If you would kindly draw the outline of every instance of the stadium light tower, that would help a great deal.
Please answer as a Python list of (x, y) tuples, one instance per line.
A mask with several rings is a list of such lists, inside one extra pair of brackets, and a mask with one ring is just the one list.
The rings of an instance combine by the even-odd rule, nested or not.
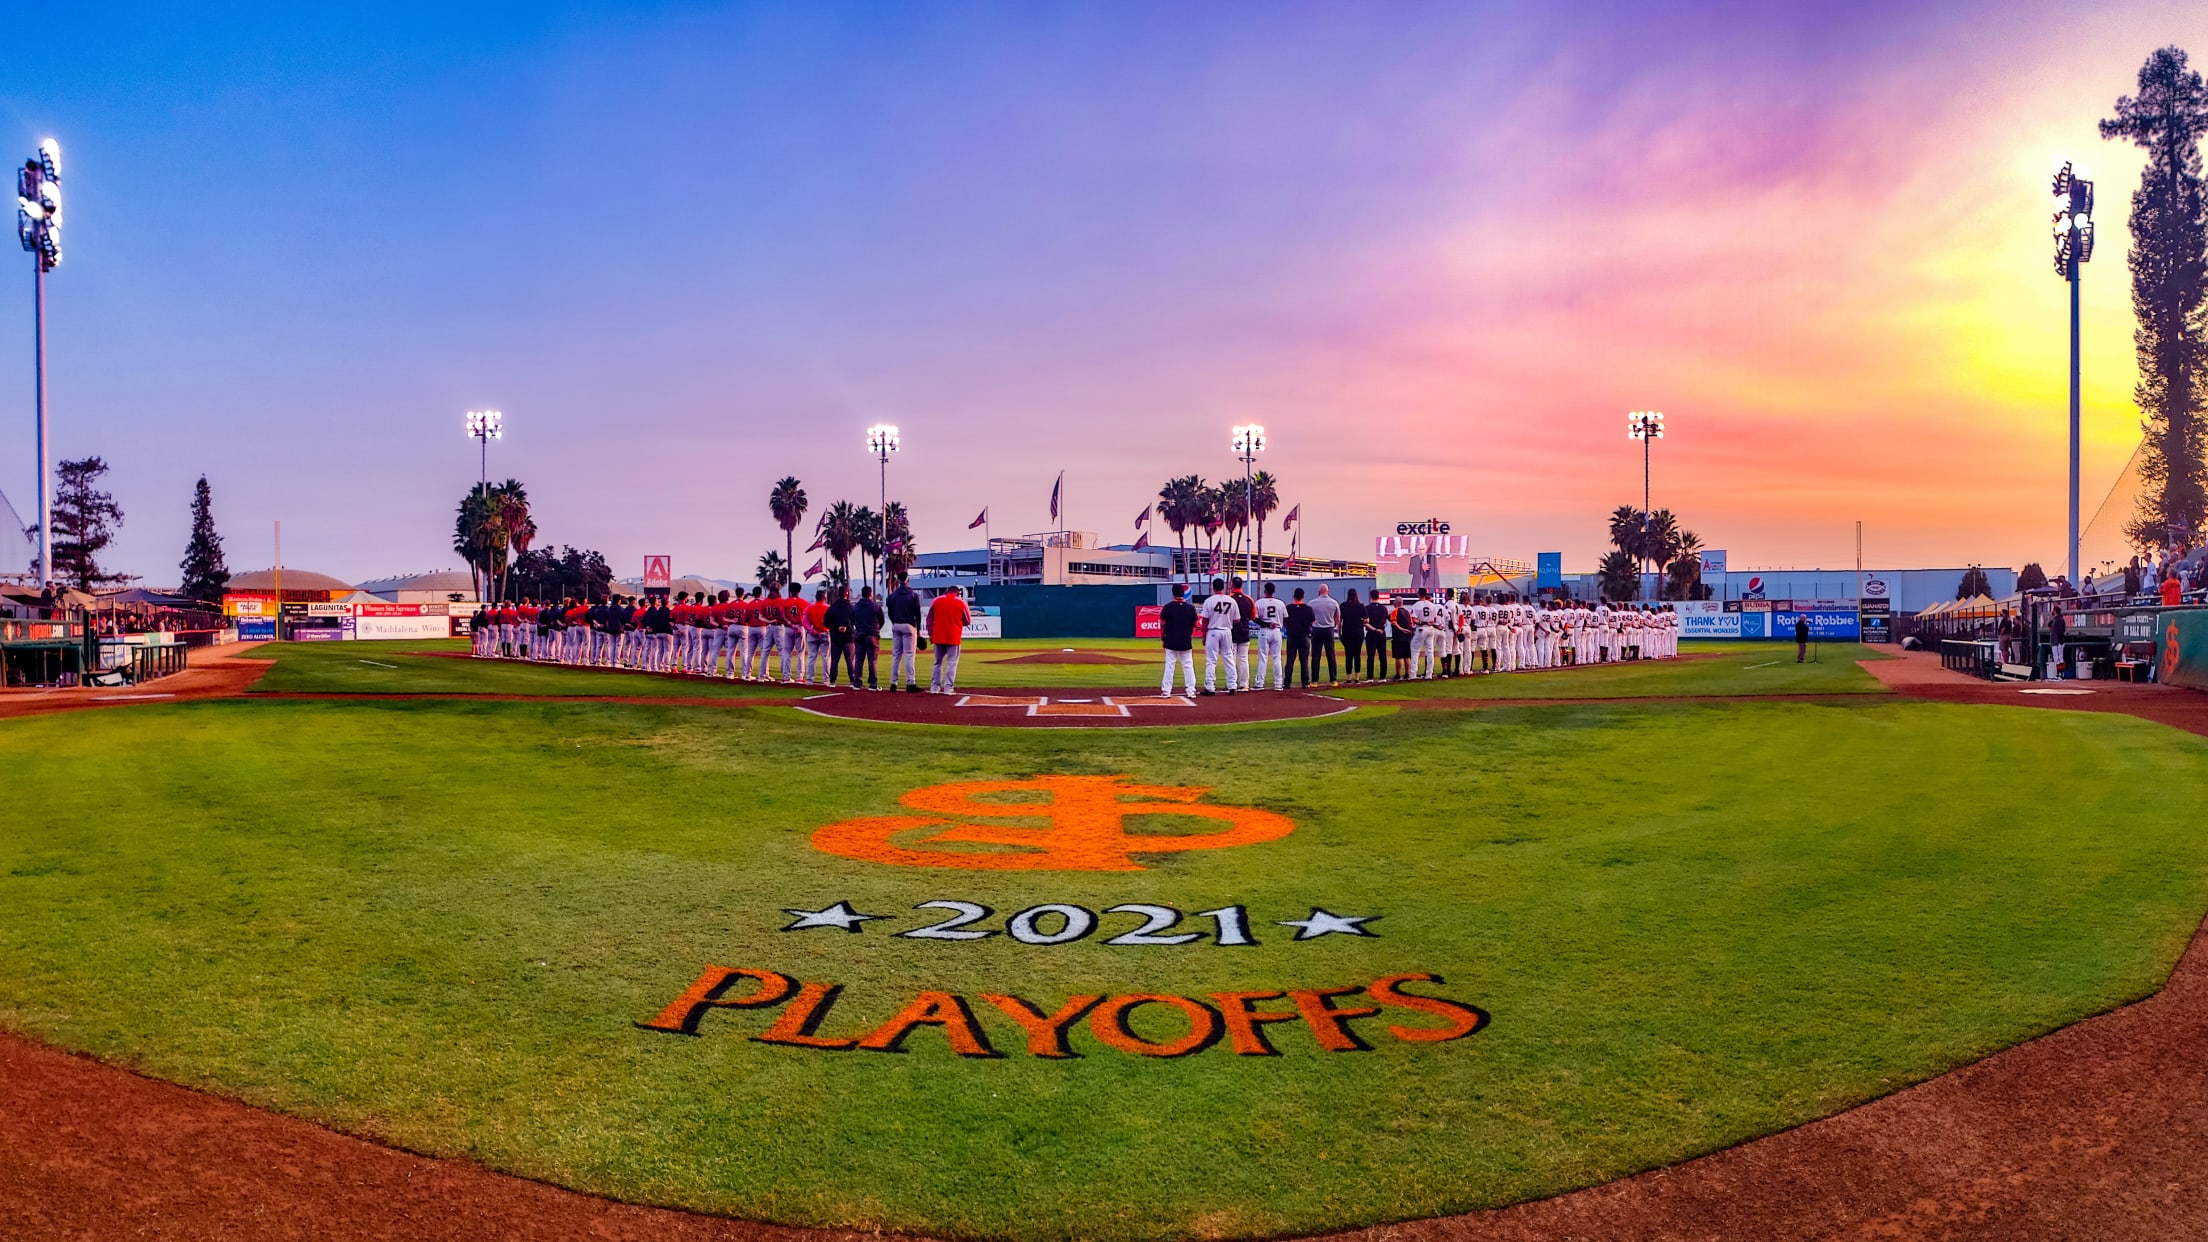
[(2080, 294), (2081, 265), (2090, 260), (2093, 248), (2093, 182), (2076, 177), (2072, 163), (2066, 161), (2053, 180), (2052, 191), (2057, 203), (2052, 223), (2055, 245), (2054, 265), (2058, 275), (2069, 284), (2070, 296), (2069, 480), (2068, 581), (2074, 585), (2080, 581), (2080, 439), (2081, 435)]
[(1640, 572), (1645, 573), (1647, 564), (1646, 547), (1650, 519), (1651, 497), (1651, 476), (1652, 442), (1664, 438), (1665, 414), (1655, 411), (1629, 412), (1629, 437), (1641, 442), (1644, 447), (1644, 502), (1641, 514), (1643, 555)]
[(483, 492), (487, 497), (487, 446), (489, 441), (502, 438), (503, 413), (496, 410), (470, 411), (466, 413), (466, 427), (468, 436), (477, 439), (481, 447), (481, 470), (480, 481)]
[[(1266, 447), (1265, 428), (1253, 423), (1233, 426), (1233, 447), (1245, 467), (1245, 520), (1254, 522), (1254, 495), (1253, 468), (1255, 459)], [(1251, 582), (1258, 580), (1253, 541), (1246, 550), (1246, 563), (1245, 580)]]
[(60, 231), (62, 222), (60, 150), (55, 139), (43, 140), (18, 174), (19, 203), (18, 224), (21, 247), (34, 255), (34, 313), (36, 416), (36, 462), (39, 497), (39, 572), (42, 591), (51, 586), (51, 481), (48, 466), (48, 432), (44, 335), (44, 276), (61, 263)]
[(880, 515), (882, 550), (876, 566), (882, 588), (886, 592), (886, 564), (889, 552), (889, 525), (886, 496), (886, 466), (890, 456), (900, 449), (899, 429), (895, 425), (877, 424), (866, 429), (868, 449), (877, 456), (880, 467)]

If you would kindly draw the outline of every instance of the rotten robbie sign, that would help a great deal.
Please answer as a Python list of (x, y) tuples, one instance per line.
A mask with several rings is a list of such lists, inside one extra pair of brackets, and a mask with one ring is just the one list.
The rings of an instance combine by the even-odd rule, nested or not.
[[(1041, 776), (1023, 780), (949, 783), (910, 791), (899, 800), (913, 814), (856, 818), (824, 826), (811, 834), (813, 848), (838, 857), (891, 866), (973, 871), (1123, 872), (1148, 870), (1143, 857), (1264, 844), (1291, 834), (1294, 821), (1271, 810), (1201, 801), (1207, 788), (1141, 785), (1124, 776)], [(1438, 975), (1407, 971), (1360, 986), (1287, 987), (1186, 996), (1158, 992), (1076, 993), (1046, 1006), (1007, 992), (975, 995), (1035, 1057), (1074, 1058), (1070, 1035), (1082, 1022), (1098, 1045), (1129, 1055), (1179, 1058), (1225, 1042), (1234, 1055), (1278, 1056), (1265, 1027), (1276, 1024), (1299, 1025), (1322, 1052), (1364, 1051), (1372, 1047), (1353, 1023), (1396, 1010), (1423, 1020), (1408, 1026), (1383, 1020), (1370, 1027), (1397, 1041), (1421, 1045), (1458, 1039), (1484, 1028), (1489, 1015), (1472, 1005), (1406, 989), (1406, 984), (1441, 984)], [(971, 1001), (954, 993), (924, 989), (890, 1019), (868, 1029), (825, 1033), (842, 985), (801, 981), (780, 971), (713, 965), (654, 1018), (637, 1025), (646, 1030), (694, 1036), (711, 1010), (779, 1010), (758, 1042), (811, 1049), (898, 1052), (921, 1027), (939, 1027), (953, 1052), (966, 1057), (999, 1057)], [(999, 936), (1029, 946), (1063, 945), (1113, 931), (1097, 942), (1111, 947), (1249, 947), (1261, 943), (1249, 910), (1240, 904), (1194, 912), (1198, 930), (1178, 930), (1190, 916), (1167, 904), (1123, 903), (1096, 911), (1072, 902), (1031, 905), (998, 923), (989, 905), (942, 897), (919, 903), (914, 910), (950, 912), (890, 936), (926, 943), (971, 943)], [(1296, 929), (1290, 944), (1339, 935), (1370, 938), (1377, 915), (1344, 915), (1312, 905), (1306, 918), (1271, 918), (1266, 925)], [(860, 935), (869, 923), (900, 917), (860, 912), (845, 900), (818, 909), (786, 908), (785, 933), (824, 929)], [(1181, 817), (1212, 830), (1178, 833), (1129, 830), (1156, 817)], [(1127, 916), (1126, 926), (1104, 926), (1111, 916)]]

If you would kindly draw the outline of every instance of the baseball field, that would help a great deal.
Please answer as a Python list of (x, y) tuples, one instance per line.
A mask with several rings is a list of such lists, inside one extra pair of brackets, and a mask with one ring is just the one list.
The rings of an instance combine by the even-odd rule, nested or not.
[[(0, 1028), (352, 1132), (620, 1199), (782, 1222), (1018, 1238), (1284, 1235), (1462, 1211), (1588, 1186), (1817, 1119), (2156, 990), (2208, 906), (2190, 800), (2143, 793), (2208, 787), (2208, 740), (2129, 716), (1929, 703), (1887, 694), (1843, 645), (1802, 666), (1780, 645), (1701, 645), (1675, 663), (1342, 690), (1357, 711), (1294, 722), (1098, 731), (827, 720), (791, 704), (791, 690), (464, 661), (453, 644), (288, 646), (244, 697), (0, 720), (18, 790), (41, 791), (0, 839)], [(1155, 688), (1147, 644), (972, 644), (961, 680), (974, 688)]]

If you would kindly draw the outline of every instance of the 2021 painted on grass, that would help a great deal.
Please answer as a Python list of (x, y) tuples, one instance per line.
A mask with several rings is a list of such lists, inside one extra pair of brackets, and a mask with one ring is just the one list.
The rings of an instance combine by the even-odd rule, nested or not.
[[(901, 867), (1004, 871), (1140, 871), (1142, 855), (1264, 844), (1292, 833), (1294, 821), (1273, 811), (1201, 802), (1208, 788), (1137, 785), (1128, 776), (1039, 776), (1023, 780), (955, 783), (910, 790), (899, 802), (926, 815), (870, 817), (829, 824), (811, 835), (814, 848), (839, 857)], [(1207, 992), (1201, 997), (1162, 992), (1074, 994), (1049, 1010), (1008, 991), (978, 993), (978, 999), (1016, 1025), (1032, 1057), (1074, 1059), (1070, 1035), (1083, 1018), (1096, 1044), (1128, 1056), (1181, 1058), (1224, 1043), (1237, 1056), (1276, 1056), (1267, 1026), (1299, 1023), (1325, 1052), (1368, 1051), (1372, 1046), (1353, 1024), (1392, 1008), (1443, 1020), (1441, 1026), (1386, 1024), (1387, 1035), (1406, 1044), (1434, 1044), (1460, 1039), (1486, 1027), (1490, 1015), (1473, 1004), (1405, 990), (1406, 983), (1442, 984), (1432, 972), (1406, 972), (1361, 985)], [(712, 965), (642, 1029), (694, 1036), (711, 1010), (781, 1009), (757, 1042), (825, 1051), (903, 1052), (908, 1037), (925, 1026), (940, 1029), (953, 1053), (972, 1058), (1001, 1057), (966, 996), (922, 989), (895, 1015), (870, 1031), (821, 1035), (843, 989), (839, 983), (803, 982), (778, 970)], [(1242, 906), (1199, 912), (1214, 923), (1213, 934), (1147, 935), (1180, 920), (1180, 913), (1162, 905), (1123, 905), (1109, 909), (1146, 918), (1143, 926), (1103, 944), (1141, 946), (1209, 941), (1220, 946), (1254, 945)], [(1054, 903), (1022, 911), (1008, 921), (1007, 933), (1022, 943), (1049, 945), (1084, 937), (1097, 919), (1080, 906)], [(915, 908), (952, 909), (953, 918), (899, 935), (924, 940), (978, 940), (996, 933), (965, 928), (993, 913), (978, 903), (932, 899)], [(871, 918), (840, 902), (824, 910), (784, 909), (799, 918), (782, 931), (831, 926), (855, 933)], [(1218, 831), (1182, 834), (1130, 833), (1125, 822), (1133, 816), (1182, 816), (1223, 823)], [(1341, 917), (1314, 908), (1308, 920), (1278, 920), (1308, 939), (1322, 929), (1366, 936), (1360, 925), (1378, 916)], [(1046, 914), (1061, 921), (1051, 932), (1040, 929)], [(1370, 1003), (1335, 1003), (1358, 995)]]

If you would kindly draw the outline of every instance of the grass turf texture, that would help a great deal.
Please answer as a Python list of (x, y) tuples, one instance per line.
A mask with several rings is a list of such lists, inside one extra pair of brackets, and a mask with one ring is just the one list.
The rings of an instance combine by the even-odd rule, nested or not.
[[(1187, 733), (970, 732), (827, 723), (782, 708), (740, 714), (608, 704), (218, 701), (0, 723), (13, 771), (43, 809), (0, 836), (0, 1026), (369, 1134), (609, 1195), (781, 1220), (1027, 1237), (1270, 1234), (1461, 1210), (1553, 1193), (1692, 1155), (1834, 1111), (2154, 989), (2208, 903), (2191, 810), (2135, 793), (2208, 781), (2208, 745), (2180, 732), (2117, 716), (1866, 700), (1857, 705), (1642, 705), (1425, 713)], [(902, 1055), (814, 1052), (753, 1042), (767, 1015), (717, 1010), (696, 1040), (636, 1030), (711, 962), (771, 968), (848, 987), (824, 1034), (863, 1032), (923, 988), (1013, 992), (1050, 1007), (1071, 991), (1211, 991), (1362, 983), (1394, 971), (1435, 970), (1494, 1023), (1460, 1042), (1328, 1055), (1304, 1031), (1273, 1027), (1282, 1057), (1145, 1060), (1103, 1050), (1080, 1028), (1075, 1062), (1029, 1059), (1009, 1022), (975, 1004), (1005, 1060), (959, 1060), (928, 1030)], [(1165, 856), (1138, 874), (902, 870), (819, 854), (807, 836), (837, 817), (893, 813), (899, 793), (943, 781), (1072, 772), (1215, 785), (1214, 798), (1290, 814), (1296, 831), (1266, 845)], [(1041, 902), (1249, 905), (1262, 946), (1140, 948), (896, 940), (918, 901), (948, 896), (1012, 911)], [(1377, 936), (1293, 942), (1273, 923), (1314, 906), (1382, 917)], [(783, 910), (841, 901), (897, 921), (783, 935)]]

